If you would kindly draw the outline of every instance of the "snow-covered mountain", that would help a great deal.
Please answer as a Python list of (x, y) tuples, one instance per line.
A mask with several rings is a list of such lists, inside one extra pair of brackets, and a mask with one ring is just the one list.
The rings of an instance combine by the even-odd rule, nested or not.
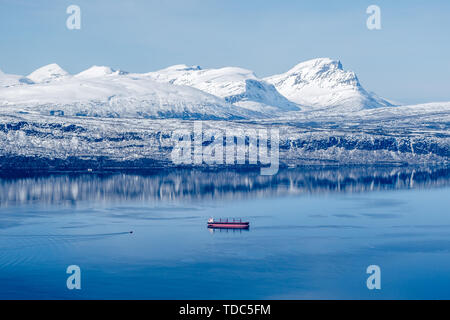
[(192, 120), (202, 119), (204, 128), (235, 132), (276, 126), (280, 131), (279, 152), (281, 166), (343, 164), (448, 164), (450, 157), (450, 103), (436, 103), (413, 106), (394, 106), (387, 101), (363, 89), (354, 72), (344, 71), (340, 62), (327, 59), (316, 59), (298, 65), (287, 73), (262, 80), (249, 70), (238, 68), (206, 69), (179, 65), (151, 73), (129, 73), (103, 66), (95, 66), (72, 76), (55, 64), (43, 67), (25, 77), (0, 73), (0, 169), (38, 167), (65, 169), (125, 167), (146, 168), (158, 166), (171, 166), (172, 133), (179, 129), (192, 130)]
[(361, 85), (355, 73), (351, 71), (344, 70), (341, 62), (327, 58), (319, 58), (300, 63), (285, 73), (268, 77), (264, 79), (275, 86), (278, 91), (291, 101), (306, 106), (306, 110), (310, 109), (327, 108), (339, 109), (343, 111), (354, 111), (362, 109), (367, 109), (394, 106), (390, 102), (372, 93), (367, 92)]
[(52, 64), (41, 68), (30, 74), (27, 78), (33, 81), (33, 84), (21, 86), (13, 86), (0, 88), (0, 106), (15, 106), (26, 112), (37, 112), (45, 115), (107, 117), (148, 118), (216, 119), (240, 119), (254, 117), (261, 117), (258, 113), (234, 106), (220, 98), (192, 87), (175, 85), (168, 83), (157, 82), (148, 77), (142, 77), (131, 76), (122, 71), (116, 71), (108, 67), (102, 67), (94, 66), (74, 76), (70, 75), (56, 64)]
[(260, 79), (251, 71), (246, 69), (234, 67), (228, 67), (217, 69), (203, 69), (198, 66), (176, 65), (158, 71), (145, 74), (156, 81), (188, 86), (196, 88), (222, 98), (231, 103), (238, 106), (263, 113), (267, 112), (271, 113), (301, 110), (298, 105), (290, 101), (280, 94), (274, 86)]
[(285, 73), (260, 80), (251, 70), (234, 67), (228, 67), (216, 69), (203, 69), (198, 66), (176, 65), (154, 72), (139, 74), (135, 73), (131, 74), (105, 66), (95, 66), (72, 76), (58, 65), (53, 63), (40, 68), (25, 77), (0, 73), (0, 105), (18, 105), (16, 106), (47, 114), (61, 114), (78, 116), (132, 117), (222, 119), (278, 117), (292, 113), (326, 108), (341, 112), (347, 112), (380, 107), (393, 106), (390, 102), (366, 91), (361, 85), (355, 73), (343, 70), (341, 63), (327, 58), (322, 58), (301, 63)]
[(301, 63), (285, 73), (261, 79), (250, 70), (234, 67), (228, 67), (216, 69), (203, 69), (198, 66), (176, 65), (158, 71), (146, 73), (130, 73), (105, 66), (93, 66), (73, 76), (56, 64), (50, 64), (40, 68), (25, 77), (16, 75), (7, 75), (0, 71), (0, 108), (12, 107), (10, 110), (37, 114), (62, 116), (124, 118), (144, 118), (219, 119), (223, 120), (238, 119), (296, 119), (307, 118), (313, 120), (325, 113), (332, 116), (341, 117), (357, 111), (371, 109), (383, 109), (383, 113), (390, 112), (394, 104), (364, 89), (354, 72), (344, 70), (340, 62), (327, 58), (320, 58)]
[(67, 77), (69, 74), (58, 65), (54, 63), (42, 67), (36, 70), (27, 76), (27, 78), (36, 83), (48, 82), (56, 80)]

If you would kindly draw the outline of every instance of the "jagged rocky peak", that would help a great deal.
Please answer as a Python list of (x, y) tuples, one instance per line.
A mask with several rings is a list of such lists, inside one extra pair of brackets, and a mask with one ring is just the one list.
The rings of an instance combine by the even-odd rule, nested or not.
[(375, 108), (379, 107), (392, 106), (389, 102), (372, 93), (367, 92), (361, 85), (355, 72), (344, 70), (342, 64), (339, 60), (335, 60), (328, 58), (319, 58), (300, 63), (285, 73), (268, 77), (264, 79), (275, 86), (279, 92), (292, 101), (313, 108), (336, 107), (341, 107), (347, 110), (358, 110), (368, 108)]
[(334, 87), (339, 85), (359, 87), (360, 85), (359, 81), (356, 75), (353, 71), (348, 71), (344, 70), (342, 64), (339, 60), (335, 60), (328, 58), (319, 58), (300, 63), (285, 73), (273, 76), (267, 78), (267, 80), (275, 85), (283, 85), (286, 81), (286, 85), (295, 86), (307, 85), (315, 81), (319, 87)]
[(45, 82), (50, 82), (50, 81), (58, 79), (63, 78), (69, 75), (70, 74), (63, 69), (57, 64), (56, 63), (52, 63), (52, 64), (47, 65), (40, 68), (36, 70), (26, 77), (36, 83)]
[(332, 69), (330, 70), (336, 69), (343, 70), (342, 64), (339, 60), (335, 60), (328, 58), (318, 58), (316, 59), (312, 59), (298, 64), (290, 70), (287, 72), (294, 72), (297, 70), (302, 70), (306, 69), (313, 70), (325, 70)]

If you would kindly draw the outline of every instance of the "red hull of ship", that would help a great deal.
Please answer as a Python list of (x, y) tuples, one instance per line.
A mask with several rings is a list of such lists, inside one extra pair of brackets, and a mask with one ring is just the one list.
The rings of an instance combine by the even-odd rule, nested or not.
[(232, 229), (248, 229), (249, 227), (249, 223), (240, 223), (242, 222), (236, 223), (231, 222), (225, 223), (227, 222), (218, 223), (214, 222), (216, 223), (208, 223), (208, 228), (213, 228)]

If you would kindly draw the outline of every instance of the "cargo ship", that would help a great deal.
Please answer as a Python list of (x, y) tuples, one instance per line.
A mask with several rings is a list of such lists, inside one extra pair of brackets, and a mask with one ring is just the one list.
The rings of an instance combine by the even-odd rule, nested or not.
[(232, 219), (232, 221), (227, 219), (219, 219), (218, 221), (213, 219), (214, 218), (210, 218), (207, 223), (208, 228), (221, 229), (249, 229), (249, 222), (242, 222), (242, 220)]

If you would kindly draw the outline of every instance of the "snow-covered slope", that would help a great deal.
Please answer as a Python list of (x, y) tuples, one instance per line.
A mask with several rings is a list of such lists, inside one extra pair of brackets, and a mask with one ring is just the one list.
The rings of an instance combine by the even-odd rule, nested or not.
[[(450, 104), (437, 104), (373, 109), (331, 117), (325, 110), (314, 118), (276, 120), (276, 125), (273, 120), (233, 121), (202, 121), (203, 130), (214, 129), (225, 133), (250, 130), (277, 128), (280, 134), (279, 147), (280, 165), (294, 166), (299, 165), (317, 165), (402, 164), (427, 165), (450, 164)], [(184, 129), (191, 133), (194, 126), (192, 121), (176, 119), (98, 118), (66, 117), (27, 113), (15, 107), (0, 107), (0, 172), (2, 168), (55, 167), (62, 169), (127, 167), (142, 168), (172, 166), (171, 153), (175, 144), (172, 135), (175, 130)]]
[(194, 87), (224, 99), (229, 102), (242, 107), (261, 112), (266, 112), (273, 113), (287, 111), (296, 111), (300, 110), (299, 106), (287, 99), (278, 92), (274, 86), (260, 79), (251, 71), (246, 69), (234, 67), (228, 67), (217, 69), (202, 69), (198, 66), (175, 65), (159, 71), (146, 74), (149, 77), (159, 82), (163, 82)]
[(110, 67), (106, 66), (92, 66), (92, 67), (77, 74), (75, 77), (82, 79), (96, 78), (103, 77), (110, 75), (123, 75), (128, 74), (127, 72), (119, 70), (115, 70)]
[(69, 74), (58, 65), (54, 63), (42, 67), (36, 70), (26, 77), (36, 83), (47, 82), (67, 77), (68, 75)]
[(327, 58), (320, 58), (307, 61), (299, 64), (285, 73), (268, 77), (264, 79), (275, 86), (279, 92), (292, 101), (302, 105), (308, 106), (313, 109), (331, 107), (335, 109), (338, 108), (343, 111), (351, 111), (390, 106), (394, 106), (389, 102), (379, 97), (372, 93), (367, 92), (361, 85), (355, 73), (351, 71), (345, 71), (340, 62)]
[(31, 84), (32, 82), (31, 80), (23, 77), (19, 75), (6, 74), (4, 73), (0, 70), (0, 87), (6, 87), (18, 85), (23, 84)]
[(144, 118), (171, 118), (196, 119), (229, 119), (259, 117), (257, 113), (234, 106), (220, 98), (197, 89), (189, 87), (157, 82), (145, 77), (138, 77), (130, 76), (123, 72), (113, 70), (107, 67), (93, 67), (75, 76), (70, 76), (55, 64), (38, 69), (28, 77), (39, 83), (29, 85), (0, 88), (0, 106), (14, 106), (26, 112), (36, 112), (49, 115), (111, 117)]

